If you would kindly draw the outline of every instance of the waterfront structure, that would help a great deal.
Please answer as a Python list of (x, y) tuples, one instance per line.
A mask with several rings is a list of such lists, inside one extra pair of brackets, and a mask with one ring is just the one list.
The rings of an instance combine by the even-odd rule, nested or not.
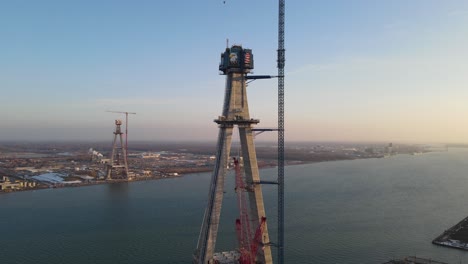
[(430, 259), (422, 258), (414, 256), (408, 256), (403, 259), (399, 260), (393, 260), (383, 263), (384, 264), (449, 264), (447, 263), (438, 261)]
[(20, 181), (16, 180), (12, 182), (9, 178), (4, 176), (0, 182), (0, 191), (11, 190), (17, 190), (27, 188), (35, 188), (36, 186), (36, 182)]
[(447, 230), (446, 230), (432, 241), (433, 244), (447, 247), (459, 249), (464, 250), (468, 250), (468, 216), (458, 223)]
[(5, 190), (9, 189), (14, 190), (19, 189), (21, 188), (21, 184), (18, 182), (11, 182), (8, 177), (3, 177), (2, 181), (0, 183), (0, 190)]
[[(110, 159), (110, 163), (106, 165), (107, 169), (106, 180), (110, 180), (114, 178), (128, 178), (129, 173), (128, 172), (128, 165), (127, 160), (126, 149), (123, 143), (122, 133), (121, 129), (122, 121), (120, 120), (115, 120), (116, 127), (114, 133), (113, 131), (114, 137), (113, 144)], [(120, 143), (118, 145), (118, 138)]]
[[(202, 264), (219, 262), (220, 255), (215, 253), (215, 249), (224, 191), (224, 182), (228, 167), (233, 131), (234, 127), (238, 126), (241, 148), (241, 155), (243, 159), (243, 170), (244, 180), (247, 186), (244, 190), (247, 194), (247, 205), (250, 221), (249, 233), (253, 234), (261, 227), (262, 234), (258, 237), (260, 241), (253, 241), (260, 245), (254, 254), (255, 263), (272, 263), (272, 258), (260, 179), (254, 142), (254, 133), (251, 126), (258, 124), (259, 120), (250, 117), (247, 99), (246, 80), (253, 76), (246, 76), (253, 68), (253, 55), (250, 49), (244, 49), (240, 46), (236, 45), (226, 49), (221, 55), (221, 62), (219, 68), (226, 77), (225, 97), (221, 116), (214, 121), (219, 125), (219, 130), (215, 165), (210, 184), (207, 204), (196, 250), (194, 254), (194, 263)], [(221, 254), (227, 256), (241, 256), (235, 253)]]

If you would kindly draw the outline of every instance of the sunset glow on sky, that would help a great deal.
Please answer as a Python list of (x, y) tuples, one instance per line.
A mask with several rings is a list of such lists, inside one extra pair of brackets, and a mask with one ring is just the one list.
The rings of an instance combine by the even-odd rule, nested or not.
[[(110, 110), (137, 112), (130, 120), (130, 137), (136, 140), (216, 140), (217, 126), (212, 120), (220, 115), (224, 92), (225, 79), (218, 71), (219, 56), (226, 46), (226, 38), (232, 44), (240, 44), (253, 50), (255, 65), (254, 73), (276, 75), (277, 23), (277, 1), (258, 0), (204, 1), (5, 1), (0, 4), (0, 140), (111, 140), (115, 119), (125, 116), (106, 112)], [(304, 1), (286, 1), (286, 141), (355, 141), (468, 143), (468, 0), (442, 1), (435, 0), (353, 1)], [(252, 116), (261, 120), (260, 127), (276, 126), (277, 82), (273, 80), (256, 80), (249, 85), (249, 105)], [(275, 133), (261, 135), (261, 140), (276, 139)]]

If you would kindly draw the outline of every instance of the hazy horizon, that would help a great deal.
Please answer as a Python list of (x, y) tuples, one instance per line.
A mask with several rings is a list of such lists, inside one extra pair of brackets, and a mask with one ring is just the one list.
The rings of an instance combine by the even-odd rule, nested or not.
[[(309, 140), (289, 140), (285, 141), (286, 147), (291, 146), (295, 146), (298, 144), (312, 144), (335, 145), (339, 144), (350, 145), (387, 145), (390, 143), (398, 145), (398, 144), (405, 145), (434, 145), (463, 146), (468, 146), (468, 143), (464, 142), (409, 142), (411, 141), (406, 142), (372, 141), (331, 141)], [(50, 143), (65, 144), (69, 143), (84, 144), (105, 144), (112, 145), (113, 137), (111, 139), (103, 140), (0, 140), (0, 144), (19, 144), (23, 143), (25, 144), (30, 143), (45, 144)], [(179, 144), (183, 145), (198, 144), (210, 144), (215, 146), (217, 142), (215, 138), (211, 140), (133, 140), (129, 141), (129, 148), (133, 145), (150, 144)], [(277, 144), (277, 139), (273, 140), (255, 140), (255, 145)], [(233, 139), (232, 143), (236, 144), (240, 141)]]
[[(216, 141), (218, 131), (213, 120), (221, 113), (225, 80), (218, 72), (219, 55), (226, 48), (226, 38), (232, 44), (240, 44), (253, 50), (256, 74), (276, 75), (277, 23), (277, 3), (268, 1), (143, 1), (136, 3), (108, 1), (90, 1), (68, 2), (48, 0), (37, 2), (0, 2), (0, 32), (2, 39), (0, 54), (0, 86), (2, 90), (0, 101), (0, 141), (107, 141), (112, 139), (115, 119), (125, 119), (124, 115), (105, 112), (109, 110), (137, 112), (129, 117), (129, 140), (182, 141)], [(463, 0), (441, 1), (434, 0), (396, 1), (290, 1), (286, 3), (286, 52), (285, 111), (286, 141), (357, 142), (468, 143), (468, 125), (465, 121), (468, 111), (468, 76), (466, 72), (468, 61), (468, 2)], [(248, 86), (250, 115), (261, 120), (259, 127), (276, 127), (277, 80), (257, 80)], [(256, 140), (275, 140), (277, 133), (263, 133)]]

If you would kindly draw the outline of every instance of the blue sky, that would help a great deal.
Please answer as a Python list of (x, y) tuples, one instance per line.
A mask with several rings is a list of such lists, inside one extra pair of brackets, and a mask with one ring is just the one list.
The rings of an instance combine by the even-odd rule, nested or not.
[[(115, 119), (124, 117), (104, 111), (109, 110), (137, 112), (130, 120), (130, 138), (144, 140), (216, 140), (217, 126), (211, 121), (221, 113), (225, 79), (218, 72), (219, 57), (226, 45), (226, 40), (254, 50), (256, 74), (276, 74), (277, 22), (277, 1), (264, 0), (188, 1), (45, 1), (0, 1), (0, 124), (0, 140), (111, 140)], [(342, 1), (286, 1), (286, 140), (417, 142), (468, 142), (468, 105), (465, 100), (468, 96), (468, 2), (464, 0), (438, 1), (434, 0)], [(276, 80), (260, 80), (249, 84), (249, 100), (251, 115), (261, 120), (260, 127), (273, 127), (276, 123)], [(262, 134), (261, 140), (275, 139), (275, 134)]]

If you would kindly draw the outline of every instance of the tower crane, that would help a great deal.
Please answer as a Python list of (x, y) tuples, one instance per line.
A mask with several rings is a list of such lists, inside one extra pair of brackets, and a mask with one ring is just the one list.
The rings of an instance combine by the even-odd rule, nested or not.
[(278, 84), (278, 233), (277, 231), (278, 239), (277, 243), (278, 245), (278, 264), (284, 264), (284, 161), (285, 157), (284, 150), (284, 83), (285, 51), (285, 0), (279, 0), (278, 25), (278, 48), (277, 52)]

